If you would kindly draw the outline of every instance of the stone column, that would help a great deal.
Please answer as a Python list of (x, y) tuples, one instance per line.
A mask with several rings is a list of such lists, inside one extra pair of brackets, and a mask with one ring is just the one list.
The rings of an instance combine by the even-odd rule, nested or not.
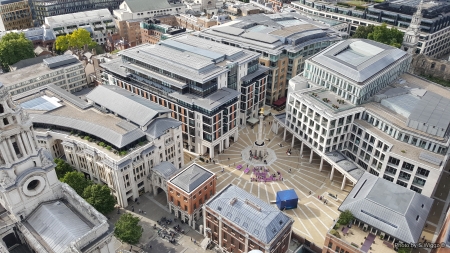
[(27, 132), (27, 134), (29, 141), (30, 144), (32, 149), (32, 152), (36, 152), (35, 144), (32, 137), (31, 132)]
[(209, 150), (209, 154), (211, 159), (215, 158), (214, 157), (214, 149), (212, 145)]
[[(172, 213), (172, 205), (168, 200), (169, 206), (169, 213)], [(175, 217), (177, 217), (177, 213), (175, 213)]]
[[(206, 210), (203, 208), (201, 208), (201, 212), (203, 213), (203, 227), (204, 225), (203, 234), (205, 236), (203, 237), (211, 238), (209, 239), (212, 241), (212, 232), (211, 228), (207, 226), (206, 218), (207, 214), (206, 216)], [(207, 230), (207, 229), (208, 227), (210, 232), (211, 230), (211, 235), (210, 237), (208, 237)]]
[(286, 139), (286, 126), (284, 130), (283, 141), (287, 140)]
[(219, 239), (218, 237), (219, 248), (222, 248), (222, 230), (223, 226), (222, 219), (221, 217), (218, 218), (219, 224)]
[(27, 150), (27, 154), (30, 155), (31, 155), (32, 151), (30, 144), (28, 140), (25, 132), (22, 132), (21, 135), (21, 137), (23, 141), (25, 144), (25, 146)]
[(262, 145), (264, 143), (263, 136), (263, 126), (264, 122), (263, 121), (264, 117), (262, 114), (258, 117), (260, 118), (259, 123), (258, 129), (257, 144)]
[(311, 147), (310, 160), (309, 158), (309, 163), (312, 163), (313, 155), (313, 150)]
[[(0, 151), (2, 155), (3, 153), (3, 157), (5, 161), (6, 164), (11, 163), (11, 159), (4, 146), (5, 145), (0, 145)], [(5, 143), (4, 141), (3, 144)]]
[(18, 144), (23, 156), (26, 156), (27, 154), (27, 152), (23, 144), (22, 139), (19, 133), (17, 136), (16, 134), (16, 141)]
[(324, 160), (322, 156), (321, 158), (319, 170), (321, 172), (323, 168), (323, 160)]
[(332, 181), (334, 176), (334, 171), (335, 169), (333, 165), (332, 168), (330, 176), (330, 181)]
[(249, 243), (248, 238), (249, 240), (249, 235), (247, 234), (245, 234), (244, 247), (245, 248), (244, 252), (248, 252), (249, 248), (248, 250)]
[(229, 143), (229, 138), (228, 136), (225, 140), (225, 149), (229, 148), (230, 144)]
[(12, 155), (14, 161), (18, 159), (14, 149), (10, 138), (8, 138), (7, 141), (8, 145), (10, 149), (10, 151)]
[(341, 190), (343, 190), (345, 186), (346, 180), (346, 175), (344, 175), (341, 187)]
[(294, 134), (292, 140), (291, 144), (291, 148), (295, 147), (294, 146), (295, 137)]
[(302, 156), (303, 152), (303, 147), (304, 145), (302, 140), (301, 145), (300, 152), (300, 156)]

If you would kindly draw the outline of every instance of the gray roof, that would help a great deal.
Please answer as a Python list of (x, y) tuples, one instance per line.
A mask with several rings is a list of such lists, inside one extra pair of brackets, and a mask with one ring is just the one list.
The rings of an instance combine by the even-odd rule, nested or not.
[(264, 243), (268, 244), (287, 226), (291, 226), (293, 221), (285, 214), (278, 209), (240, 188), (232, 184), (230, 184), (208, 201), (205, 205), (224, 218)]
[(430, 198), (366, 172), (365, 172), (338, 209), (341, 211), (349, 210), (354, 214), (355, 218), (404, 242), (410, 243), (414, 243), (418, 242), (434, 200)]
[(44, 55), (40, 56), (22, 60), (12, 65), (10, 65), (10, 67), (16, 70), (27, 67), (33, 65), (37, 64), (42, 63), (44, 59), (51, 57), (53, 56), (51, 55)]
[(124, 3), (126, 3), (131, 11), (133, 12), (137, 12), (153, 10), (157, 10), (171, 8), (177, 6), (182, 6), (182, 4), (170, 4), (168, 0), (153, 0), (149, 1), (135, 0), (125, 0)]
[(144, 136), (146, 136), (144, 132), (138, 128), (129, 132), (122, 134), (103, 126), (98, 125), (94, 123), (77, 119), (72, 118), (68, 117), (64, 117), (55, 115), (41, 114), (30, 114), (31, 119), (33, 123), (37, 123), (51, 125), (60, 126), (72, 129), (76, 129), (80, 131), (84, 132), (102, 139), (106, 141), (119, 148), (123, 147)]
[(178, 187), (184, 191), (188, 193), (192, 192), (194, 190), (204, 182), (211, 177), (215, 175), (208, 170), (197, 164), (193, 163), (186, 168), (171, 179), (170, 182)]
[(352, 177), (357, 180), (361, 178), (365, 171), (357, 166), (353, 161), (347, 159), (347, 157), (340, 152), (338, 151), (334, 151), (326, 153), (326, 156), (335, 163), (342, 169), (346, 171)]
[(58, 201), (56, 202), (44, 204), (38, 207), (27, 219), (26, 223), (31, 226), (38, 236), (50, 247), (53, 252), (64, 252), (72, 245), (70, 244), (83, 236), (90, 231), (93, 225), (88, 223), (86, 219), (82, 219), (62, 202)]
[(357, 83), (362, 83), (377, 74), (384, 69), (399, 61), (402, 58), (410, 56), (405, 52), (397, 48), (370, 40), (362, 39), (349, 39), (344, 41), (337, 43), (321, 52), (309, 59), (310, 61), (321, 65), (335, 72), (348, 78)]
[(47, 58), (43, 60), (44, 64), (48, 66), (48, 68), (52, 69), (56, 68), (70, 64), (74, 63), (78, 63), (80, 61), (75, 57), (77, 56), (69, 55), (58, 55), (60, 56), (56, 56), (49, 58)]
[(447, 129), (450, 123), (450, 99), (444, 97), (438, 94), (428, 91), (426, 93), (420, 100), (416, 105), (408, 118), (408, 120), (416, 121), (420, 124), (424, 124), (435, 127), (440, 128)]
[(60, 87), (53, 84), (48, 84), (47, 87), (50, 91), (62, 99), (76, 106), (81, 109), (86, 109), (92, 106), (88, 103), (77, 96)]
[(198, 106), (210, 111), (231, 100), (240, 96), (241, 92), (225, 87), (223, 87), (205, 98), (203, 98), (193, 94), (183, 94), (176, 92), (170, 93), (169, 95), (174, 98), (180, 101)]
[(153, 138), (157, 138), (163, 135), (167, 130), (172, 129), (179, 127), (182, 123), (179, 121), (172, 118), (158, 118), (154, 120), (150, 123), (150, 124), (145, 132), (150, 136)]
[(172, 163), (167, 161), (164, 161), (159, 164), (155, 166), (152, 170), (159, 173), (160, 174), (167, 180), (175, 173), (176, 173), (177, 169)]
[(162, 113), (167, 113), (172, 111), (157, 104), (123, 89), (119, 87), (106, 85), (101, 85), (93, 89), (90, 93), (86, 95), (86, 98), (131, 121), (141, 126), (145, 126), (150, 121)]

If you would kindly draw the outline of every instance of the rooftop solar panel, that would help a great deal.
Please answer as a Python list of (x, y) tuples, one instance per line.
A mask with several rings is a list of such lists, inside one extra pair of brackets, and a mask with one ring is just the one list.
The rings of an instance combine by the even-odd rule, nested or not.
[(49, 111), (58, 108), (62, 106), (60, 103), (58, 103), (59, 100), (53, 97), (51, 98), (46, 96), (42, 96), (25, 102), (21, 104), (21, 107), (27, 109), (34, 110)]

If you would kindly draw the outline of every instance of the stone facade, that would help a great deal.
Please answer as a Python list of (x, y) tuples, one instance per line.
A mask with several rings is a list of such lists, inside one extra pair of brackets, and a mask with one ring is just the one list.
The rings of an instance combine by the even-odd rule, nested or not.
[(411, 72), (417, 75), (426, 76), (430, 76), (444, 80), (450, 80), (450, 62), (445, 60), (436, 59), (422, 54), (414, 56), (412, 61), (411, 68)]

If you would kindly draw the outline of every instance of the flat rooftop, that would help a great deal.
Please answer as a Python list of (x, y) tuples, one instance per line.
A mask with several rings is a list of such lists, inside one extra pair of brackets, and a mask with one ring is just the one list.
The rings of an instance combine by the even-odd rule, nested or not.
[(266, 244), (270, 243), (274, 238), (288, 226), (292, 224), (294, 221), (281, 211), (248, 192), (232, 184), (231, 183), (204, 204), (218, 214), (222, 217), (222, 218), (235, 225), (249, 234)]
[(187, 193), (191, 193), (192, 192), (203, 183), (210, 178), (214, 176), (214, 173), (199, 165), (194, 163), (184, 169), (169, 180), (170, 183), (176, 186)]
[(45, 23), (53, 28), (65, 26), (74, 24), (83, 23), (87, 23), (100, 20), (104, 20), (111, 19), (111, 23), (113, 23), (113, 17), (108, 9), (101, 9), (97, 10), (85, 11), (73, 13), (53, 16), (45, 18)]
[(409, 242), (414, 243), (418, 242), (434, 200), (430, 198), (398, 185), (392, 183), (386, 180), (365, 172), (349, 194), (339, 207), (339, 211), (350, 210), (355, 218), (404, 242)]
[(362, 39), (350, 39), (339, 42), (317, 54), (309, 59), (312, 62), (326, 68), (330, 71), (347, 78), (351, 81), (361, 84), (378, 74), (379, 72), (404, 58), (408, 57), (407, 53), (397, 48), (370, 40)]
[(238, 91), (225, 87), (223, 87), (210, 95), (204, 98), (198, 96), (193, 94), (183, 94), (176, 92), (171, 93), (168, 95), (178, 100), (188, 104), (197, 106), (205, 109), (211, 111), (228, 102), (231, 100), (239, 97), (241, 93)]

